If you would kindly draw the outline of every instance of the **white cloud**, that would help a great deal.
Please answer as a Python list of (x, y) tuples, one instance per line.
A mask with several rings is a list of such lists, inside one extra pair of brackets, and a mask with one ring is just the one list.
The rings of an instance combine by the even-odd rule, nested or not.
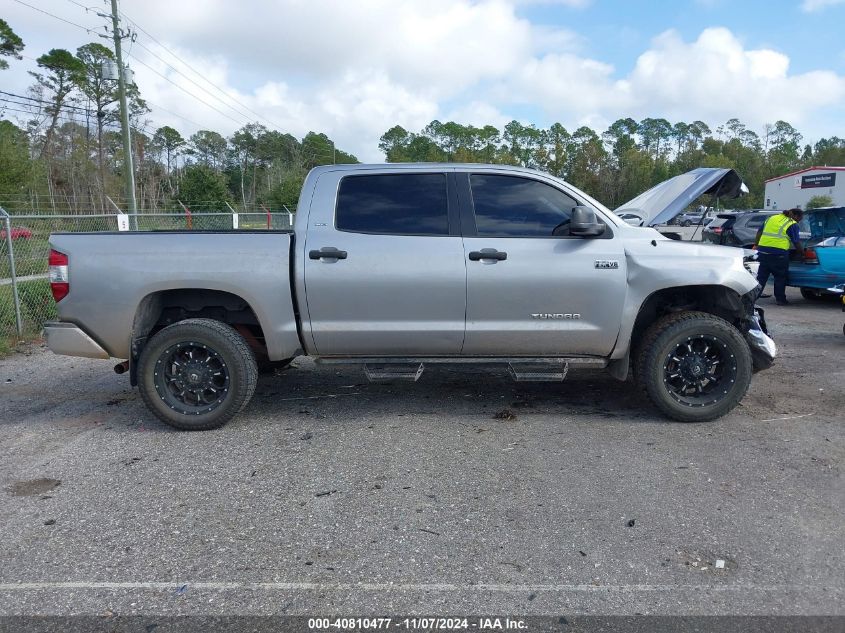
[[(298, 137), (311, 130), (325, 132), (342, 147), (369, 161), (383, 158), (377, 148), (379, 136), (395, 123), (415, 132), (434, 118), (500, 126), (529, 112), (542, 118), (525, 121), (545, 126), (556, 120), (571, 129), (584, 124), (600, 128), (619, 117), (665, 117), (674, 121), (699, 119), (715, 125), (735, 116), (754, 128), (783, 117), (809, 136), (834, 133), (827, 128), (841, 118), (845, 92), (845, 77), (832, 71), (791, 72), (789, 57), (779, 50), (747, 48), (728, 28), (706, 28), (690, 42), (671, 29), (655, 37), (625, 74), (598, 56), (584, 55), (587, 43), (567, 28), (532, 23), (516, 11), (523, 0), (361, 0), (355, 3), (330, 0), (256, 0), (247, 6), (226, 0), (148, 0), (125, 9), (178, 56), (239, 102), (242, 114), (232, 111), (213, 87), (205, 92), (141, 48), (142, 44), (184, 69), (141, 32), (131, 54), (180, 86), (183, 91), (131, 59), (142, 94), (153, 104), (152, 125), (172, 125), (187, 135), (202, 127), (229, 134), (253, 117), (246, 107)], [(24, 53), (32, 57), (57, 44), (71, 49), (95, 37), (14, 4), (10, 22), (29, 45)], [(32, 80), (24, 73), (35, 64), (24, 59), (2, 74), (6, 88), (21, 93)], [(72, 20), (69, 2), (61, 16)], [(590, 42), (592, 49), (601, 50), (601, 42)], [(226, 116), (201, 103), (212, 104)]]
[(820, 11), (830, 7), (845, 3), (845, 0), (803, 0), (801, 7), (803, 11), (808, 13)]
[(801, 74), (789, 74), (789, 58), (783, 54), (769, 49), (746, 50), (737, 37), (725, 28), (710, 28), (704, 30), (695, 42), (684, 42), (675, 31), (668, 31), (654, 39), (651, 49), (640, 56), (630, 76), (626, 79), (632, 112), (644, 116), (657, 114), (676, 119), (696, 118), (717, 123), (736, 116), (751, 126), (759, 126), (777, 119), (785, 119), (797, 125), (807, 121), (814, 111), (840, 103), (845, 96), (845, 78), (830, 71), (814, 71)]

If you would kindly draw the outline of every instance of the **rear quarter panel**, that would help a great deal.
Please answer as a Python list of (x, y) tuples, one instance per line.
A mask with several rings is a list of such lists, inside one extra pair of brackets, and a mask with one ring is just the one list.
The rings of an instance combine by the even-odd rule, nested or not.
[(832, 286), (845, 283), (845, 247), (837, 246), (833, 247), (816, 247), (815, 251), (819, 260), (819, 264), (806, 264), (802, 262), (794, 262), (790, 263), (788, 284), (791, 286), (820, 289), (826, 289)]
[(147, 295), (163, 290), (186, 289), (208, 289), (228, 292), (243, 298), (254, 311), (262, 327), (271, 360), (294, 356), (300, 348), (290, 284), (289, 266), (292, 234), (279, 232), (183, 233), (151, 233), (97, 233), (53, 234), (50, 239), (51, 246), (69, 256), (70, 293), (57, 305), (60, 320), (77, 324), (106, 349), (112, 357), (128, 358), (134, 319), (139, 305)]

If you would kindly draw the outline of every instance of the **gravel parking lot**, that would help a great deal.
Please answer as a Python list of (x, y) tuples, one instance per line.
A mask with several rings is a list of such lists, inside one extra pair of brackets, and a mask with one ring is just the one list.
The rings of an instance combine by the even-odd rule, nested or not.
[(203, 433), (178, 433), (154, 420), (109, 362), (55, 356), (38, 346), (0, 361), (0, 614), (393, 614), (397, 613), (632, 614), (845, 614), (845, 487), (844, 315), (833, 302), (810, 304), (790, 290), (791, 307), (762, 302), (781, 353), (776, 367), (755, 377), (750, 393), (732, 415), (708, 424), (685, 425), (660, 419), (633, 387), (596, 373), (573, 373), (566, 383), (513, 383), (500, 368), (430, 367), (418, 383), (368, 384), (355, 367), (316, 366), (308, 360), (261, 381), (252, 405), (225, 429)]

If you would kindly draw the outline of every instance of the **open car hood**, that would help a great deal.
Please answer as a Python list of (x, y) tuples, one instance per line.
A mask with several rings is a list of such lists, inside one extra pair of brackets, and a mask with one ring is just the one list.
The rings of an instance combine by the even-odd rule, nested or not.
[(703, 194), (713, 194), (722, 198), (735, 198), (749, 192), (736, 170), (724, 168), (697, 168), (660, 183), (614, 210), (617, 215), (626, 214), (626, 222), (633, 224), (631, 216), (635, 216), (641, 219), (640, 226), (651, 226), (667, 223), (683, 211), (686, 207)]

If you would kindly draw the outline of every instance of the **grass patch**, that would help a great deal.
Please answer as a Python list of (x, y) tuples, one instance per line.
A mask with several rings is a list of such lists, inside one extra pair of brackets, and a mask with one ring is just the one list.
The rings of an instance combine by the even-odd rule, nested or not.
[[(39, 337), (45, 321), (57, 320), (57, 309), (50, 288), (49, 281), (45, 279), (18, 283), (18, 289), (24, 333), (24, 339), (29, 340)], [(13, 290), (11, 285), (0, 286), (0, 340), (7, 339), (13, 341), (18, 339), (15, 315)]]
[[(13, 245), (15, 260), (16, 275), (20, 277), (36, 274), (46, 273), (48, 269), (49, 241), (49, 236), (38, 237), (34, 236), (29, 239), (20, 239), (14, 240)], [(11, 278), (11, 271), (5, 241), (0, 247), (0, 278)]]

